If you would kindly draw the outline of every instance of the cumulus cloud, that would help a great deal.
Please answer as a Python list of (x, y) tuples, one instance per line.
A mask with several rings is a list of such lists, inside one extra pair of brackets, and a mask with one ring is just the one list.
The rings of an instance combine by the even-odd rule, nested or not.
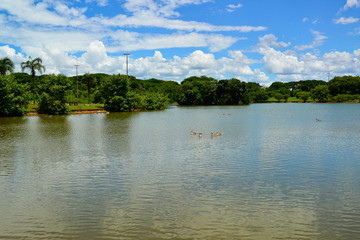
[(272, 48), (262, 48), (259, 52), (264, 55), (263, 59), (264, 63), (265, 63), (264, 68), (267, 72), (275, 74), (287, 74), (300, 73), (304, 71), (304, 63), (303, 61), (299, 61), (299, 59), (295, 56), (278, 51)]
[(335, 21), (333, 22), (337, 24), (342, 24), (344, 25), (358, 22), (360, 19), (358, 18), (350, 17), (346, 18), (342, 17), (338, 19), (333, 20)]
[(291, 44), (290, 42), (286, 43), (287, 42), (277, 42), (278, 38), (272, 34), (268, 34), (261, 37), (259, 37), (259, 42), (256, 46), (255, 48), (266, 48), (270, 47), (277, 48), (284, 48), (290, 46)]

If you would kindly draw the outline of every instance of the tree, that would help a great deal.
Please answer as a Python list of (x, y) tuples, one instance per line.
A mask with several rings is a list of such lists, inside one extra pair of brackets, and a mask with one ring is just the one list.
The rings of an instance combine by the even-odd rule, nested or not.
[(45, 73), (45, 66), (42, 65), (42, 59), (38, 57), (39, 58), (32, 59), (30, 56), (28, 60), (29, 61), (23, 62), (21, 64), (22, 71), (26, 70), (24, 69), (29, 69), (31, 73), (31, 75), (33, 79), (33, 99), (35, 105), (35, 77), (36, 71), (42, 73), (43, 70)]
[(0, 60), (0, 74), (4, 76), (5, 74), (6, 76), (6, 72), (14, 73), (13, 72), (13, 68), (14, 70), (15, 66), (11, 59), (7, 58), (9, 57), (5, 57), (1, 59)]
[(360, 94), (360, 77), (350, 76), (344, 76), (340, 77), (336, 77), (329, 81), (328, 85), (329, 87), (330, 95), (335, 96), (339, 94)]
[(298, 92), (297, 95), (298, 98), (302, 100), (304, 101), (302, 102), (306, 102), (310, 96), (310, 92), (301, 91), (303, 92)]
[(7, 116), (21, 116), (25, 114), (24, 108), (27, 104), (29, 99), (27, 92), (27, 85), (18, 84), (11, 76), (0, 76), (0, 117)]
[(261, 89), (259, 89), (252, 93), (252, 97), (254, 102), (265, 102), (269, 97), (268, 93), (263, 89), (259, 88)]
[(66, 91), (70, 89), (70, 85), (71, 85), (70, 81), (66, 76), (59, 74), (58, 76), (52, 75), (46, 76), (43, 81), (43, 82), (40, 86), (40, 92), (41, 94), (39, 100), (39, 107), (38, 109), (39, 113), (44, 113), (48, 114), (57, 115), (67, 114), (69, 110), (66, 105)]
[(86, 83), (88, 95), (88, 103), (90, 103), (91, 88), (93, 88), (95, 86), (96, 82), (96, 77), (93, 75), (89, 73), (85, 73), (87, 74), (84, 74), (82, 78)]
[(276, 93), (274, 97), (278, 100), (276, 101), (281, 101), (284, 97), (284, 95), (280, 93)]
[(106, 110), (113, 112), (127, 112), (131, 111), (132, 107), (127, 100), (128, 96), (130, 99), (129, 90), (129, 82), (127, 77), (119, 74), (120, 75), (113, 75), (109, 78), (104, 81), (101, 87), (101, 94), (105, 102), (104, 106)]
[(320, 102), (322, 102), (328, 99), (329, 95), (329, 87), (326, 85), (320, 85), (312, 89), (310, 93), (311, 97), (315, 100), (316, 99)]
[(218, 104), (232, 105), (245, 104), (249, 104), (249, 99), (248, 95), (247, 86), (245, 82), (241, 82), (240, 80), (233, 78), (234, 79), (226, 80), (220, 80), (217, 85), (218, 85), (216, 92), (217, 94), (217, 98)]

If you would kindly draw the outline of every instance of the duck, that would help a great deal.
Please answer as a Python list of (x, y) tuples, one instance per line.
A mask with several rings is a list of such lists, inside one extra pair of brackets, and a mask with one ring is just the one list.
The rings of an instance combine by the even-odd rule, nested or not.
[(320, 122), (323, 121), (317, 118), (316, 119), (317, 122)]
[(192, 135), (196, 135), (198, 133), (191, 131), (190, 135), (191, 134)]
[(199, 133), (199, 138), (202, 138), (203, 134), (201, 133)]

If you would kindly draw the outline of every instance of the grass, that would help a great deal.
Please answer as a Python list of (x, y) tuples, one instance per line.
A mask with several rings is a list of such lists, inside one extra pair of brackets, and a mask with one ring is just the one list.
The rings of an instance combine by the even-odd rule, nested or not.
[[(289, 97), (287, 100), (287, 102), (302, 102), (304, 101), (296, 97)], [(285, 99), (282, 99), (279, 101), (275, 98), (273, 97), (271, 97), (267, 99), (267, 102), (281, 102), (285, 102)], [(314, 101), (312, 100), (314, 99), (311, 98), (307, 99), (307, 101)]]
[[(68, 106), (70, 111), (73, 110), (80, 110), (97, 109), (102, 110), (103, 108), (103, 104), (86, 104), (80, 103), (76, 106), (72, 105), (70, 106)], [(29, 104), (25, 110), (26, 111), (37, 111), (38, 105), (36, 104)]]
[(79, 110), (96, 109), (103, 109), (103, 104), (80, 104), (80, 103), (76, 106), (72, 106), (74, 105), (68, 106), (70, 110)]

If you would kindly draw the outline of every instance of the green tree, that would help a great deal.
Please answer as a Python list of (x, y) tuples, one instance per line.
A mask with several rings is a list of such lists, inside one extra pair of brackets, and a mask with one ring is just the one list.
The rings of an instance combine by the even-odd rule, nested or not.
[(14, 70), (15, 66), (11, 59), (7, 58), (9, 57), (5, 57), (1, 59), (0, 60), (0, 74), (4, 76), (8, 72), (13, 73), (13, 68)]
[(146, 95), (145, 95), (142, 101), (141, 108), (144, 110), (162, 110), (166, 107), (168, 102), (168, 98), (163, 95), (159, 93), (150, 93)]
[(40, 86), (40, 92), (41, 94), (39, 100), (39, 107), (38, 109), (39, 113), (42, 113), (54, 115), (58, 115), (67, 114), (69, 110), (66, 105), (66, 91), (70, 89), (71, 84), (69, 79), (64, 75), (59, 74), (58, 76), (53, 75), (49, 75), (45, 78)]
[(133, 104), (132, 106), (133, 101), (127, 101), (133, 96), (129, 92), (129, 82), (127, 77), (123, 75), (117, 74), (119, 75), (112, 75), (102, 83), (101, 90), (101, 95), (105, 102), (104, 106), (106, 110), (113, 112), (128, 112), (132, 110)]
[(253, 101), (258, 103), (261, 102), (265, 102), (269, 97), (268, 92), (263, 89), (259, 88), (261, 89), (259, 89), (252, 93), (252, 95)]
[(281, 101), (284, 97), (284, 95), (280, 93), (276, 93), (274, 96), (277, 100), (277, 101)]
[(329, 84), (329, 89), (331, 96), (335, 96), (339, 94), (360, 94), (360, 77), (356, 76), (344, 76), (340, 77), (336, 77), (329, 81), (328, 86)]
[(310, 92), (301, 91), (303, 92), (298, 92), (297, 95), (298, 98), (302, 100), (304, 101), (302, 102), (306, 102), (310, 96)]
[(24, 108), (27, 104), (29, 100), (29, 96), (27, 90), (27, 85), (23, 85), (19, 84), (10, 76), (4, 76), (0, 75), (0, 117), (7, 116), (21, 116), (25, 114)]
[(30, 56), (29, 58), (26, 62), (22, 62), (21, 65), (22, 71), (26, 70), (24, 69), (28, 69), (30, 70), (33, 81), (33, 99), (35, 105), (35, 79), (36, 71), (40, 72), (42, 75), (42, 72), (46, 70), (44, 65), (42, 65), (42, 59), (38, 57), (39, 58), (32, 59)]
[(329, 89), (327, 85), (319, 85), (312, 89), (310, 93), (311, 97), (315, 100), (316, 99), (320, 102), (322, 102), (328, 100), (329, 94)]
[(249, 99), (247, 90), (247, 86), (245, 82), (241, 82), (240, 80), (233, 78), (234, 79), (226, 80), (221, 80), (218, 82), (218, 86), (216, 91), (218, 104), (232, 105), (245, 104), (249, 104)]
[(86, 84), (88, 96), (88, 103), (90, 103), (90, 100), (91, 90), (94, 86), (95, 87), (96, 82), (96, 78), (95, 75), (89, 74), (91, 73), (87, 73), (83, 75), (82, 79)]

